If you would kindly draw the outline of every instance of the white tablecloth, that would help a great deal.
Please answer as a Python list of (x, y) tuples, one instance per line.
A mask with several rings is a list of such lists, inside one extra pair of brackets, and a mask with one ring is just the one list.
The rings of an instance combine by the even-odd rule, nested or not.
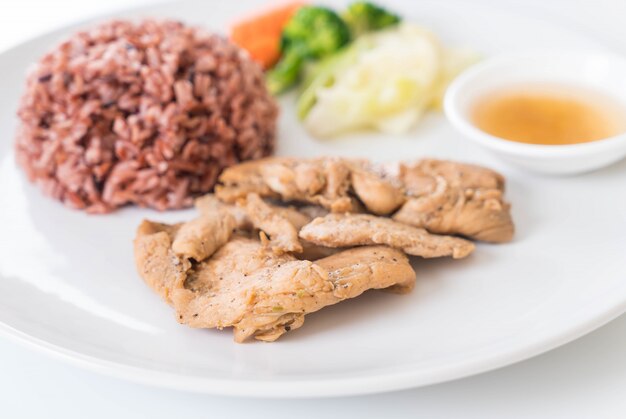
[[(515, 418), (626, 418), (626, 315), (584, 338), (531, 360), (493, 372), (454, 382), (418, 389), (373, 396), (315, 400), (263, 400), (224, 398), (182, 393), (132, 384), (84, 371), (0, 338), (0, 418), (78, 418), (206, 418), (269, 417), (273, 419), (354, 417), (367, 418)], [(32, 36), (74, 21), (123, 7), (145, 4), (151, 0), (108, 0), (101, 2), (85, 0), (6, 0), (0, 3), (0, 50)], [(570, 25), (592, 33), (614, 47), (626, 52), (626, 1), (622, 0), (543, 0), (490, 0), (501, 8), (505, 4), (514, 9), (529, 7), (537, 10), (549, 19), (557, 16)]]

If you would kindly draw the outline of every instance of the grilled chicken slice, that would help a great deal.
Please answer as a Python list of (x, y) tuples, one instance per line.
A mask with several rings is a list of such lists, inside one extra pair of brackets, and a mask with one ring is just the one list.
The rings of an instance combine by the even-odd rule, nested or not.
[(392, 179), (386, 179), (383, 174), (377, 171), (365, 161), (332, 158), (302, 159), (273, 157), (259, 160), (232, 167), (224, 171), (220, 178), (221, 185), (216, 188), (217, 197), (226, 202), (233, 202), (253, 192), (263, 197), (280, 198), (287, 201), (300, 201), (319, 205), (334, 212), (361, 212), (360, 204), (349, 194), (352, 190), (372, 213), (383, 215), (390, 214), (406, 200), (401, 185)]
[(241, 208), (237, 206), (224, 203), (217, 198), (214, 194), (207, 194), (196, 199), (194, 203), (195, 208), (201, 215), (208, 216), (212, 216), (226, 212), (235, 219), (235, 228), (240, 231), (251, 231), (253, 227), (251, 222), (247, 216), (246, 212)]
[(235, 218), (226, 210), (222, 210), (212, 214), (204, 214), (192, 220), (181, 225), (174, 238), (172, 245), (172, 250), (178, 255), (197, 260), (202, 260), (210, 256), (224, 244), (228, 241), (236, 226)]
[(424, 160), (414, 164), (399, 164), (398, 176), (405, 188), (408, 200), (393, 216), (394, 220), (425, 229), (433, 233), (462, 235), (474, 239), (489, 242), (506, 242), (512, 240), (514, 228), (510, 213), (510, 205), (503, 199), (504, 181), (502, 176), (494, 171), (477, 166), (437, 160)]
[(253, 226), (266, 234), (270, 237), (270, 247), (277, 253), (295, 252), (300, 254), (304, 249), (298, 238), (298, 230), (309, 221), (309, 217), (292, 208), (272, 206), (263, 201), (261, 197), (255, 193), (250, 193), (241, 205)]
[(147, 283), (175, 308), (178, 321), (195, 328), (213, 328), (234, 327), (235, 341), (240, 342), (252, 336), (260, 340), (273, 341), (286, 332), (302, 326), (305, 315), (327, 306), (359, 295), (368, 289), (380, 289), (396, 286), (405, 291), (413, 286), (415, 275), (405, 255), (395, 249), (379, 246), (351, 249), (314, 262), (296, 259), (290, 254), (277, 255), (262, 245), (259, 241), (236, 235), (208, 259), (195, 263), (175, 253), (170, 249), (178, 227), (146, 222), (139, 229), (135, 244), (136, 260), (138, 271)]
[(229, 203), (234, 203), (239, 199), (244, 198), (250, 193), (256, 193), (263, 197), (280, 198), (280, 195), (270, 189), (263, 176), (261, 171), (262, 167), (265, 163), (274, 162), (278, 163), (290, 159), (278, 158), (268, 158), (244, 162), (231, 167), (223, 171), (219, 178), (222, 185), (217, 185), (215, 189), (215, 194), (221, 201)]
[(316, 204), (335, 212), (355, 212), (359, 210), (359, 203), (349, 195), (350, 181), (350, 170), (348, 166), (343, 160), (334, 158), (322, 159), (300, 159), (275, 157), (258, 160), (229, 168), (224, 171), (220, 177), (221, 185), (216, 186), (216, 194), (220, 200), (231, 203), (246, 197), (248, 193), (255, 193), (265, 198), (279, 198), (285, 201), (296, 201)]
[(301, 238), (318, 245), (330, 247), (344, 247), (380, 244), (403, 250), (406, 254), (428, 258), (451, 256), (456, 259), (465, 257), (471, 253), (475, 247), (473, 243), (460, 238), (430, 234), (425, 230), (397, 222), (387, 218), (364, 214), (330, 214), (324, 217), (317, 218), (302, 228), (299, 233)]
[[(233, 327), (237, 343), (251, 337), (271, 342), (286, 332), (302, 326), (306, 314), (358, 295), (369, 289), (409, 290), (414, 286), (415, 274), (403, 252), (424, 257), (451, 256), (455, 258), (466, 257), (473, 249), (473, 244), (463, 239), (435, 235), (430, 233), (457, 234), (485, 241), (499, 242), (511, 240), (514, 230), (507, 203), (503, 200), (504, 178), (495, 172), (476, 166), (433, 160), (397, 165), (396, 169), (386, 171), (357, 160), (272, 158), (243, 164), (224, 171), (216, 196), (208, 195), (195, 201), (201, 216), (187, 223), (171, 225), (143, 221), (138, 230), (134, 245), (137, 269), (145, 282), (176, 310), (178, 321), (192, 327), (211, 328)], [(305, 202), (319, 206), (297, 208), (276, 206), (262, 199)], [(269, 245), (250, 237), (258, 229), (270, 236)], [(393, 219), (362, 214), (361, 201), (372, 214), (392, 215)], [(338, 252), (336, 247), (361, 246)], [(324, 257), (326, 251), (337, 253)]]
[(352, 187), (356, 195), (363, 203), (369, 212), (379, 215), (387, 215), (398, 209), (406, 200), (403, 188), (396, 179), (386, 178), (372, 167), (365, 164), (353, 164), (351, 167), (351, 181)]
[(346, 250), (316, 261), (316, 265), (328, 271), (330, 279), (334, 286), (333, 295), (340, 300), (356, 297), (368, 289), (391, 289), (395, 291), (404, 293), (412, 290), (415, 284), (416, 275), (405, 254), (395, 249), (385, 246), (365, 246)]
[(173, 299), (179, 321), (193, 327), (207, 328), (233, 326), (236, 341), (241, 342), (252, 336), (259, 340), (273, 341), (286, 332), (298, 328), (303, 324), (305, 315), (349, 298), (355, 297), (369, 289), (388, 288), (397, 285), (404, 290), (413, 287), (415, 275), (406, 257), (401, 252), (385, 247), (369, 247), (349, 250), (314, 262), (298, 260), (287, 254), (279, 255), (269, 252), (257, 242), (246, 239), (235, 239), (227, 244), (208, 261), (197, 266), (190, 272), (184, 288), (173, 291)]
[(433, 233), (461, 235), (474, 239), (491, 242), (506, 242), (512, 239), (514, 228), (510, 214), (510, 206), (504, 199), (504, 178), (494, 171), (477, 166), (440, 160), (425, 160), (408, 164), (401, 163), (391, 170), (375, 166), (361, 160), (339, 159), (300, 159), (275, 157), (247, 163), (229, 168), (220, 177), (221, 184), (216, 189), (216, 195), (225, 202), (234, 202), (252, 192), (266, 198), (306, 202), (319, 205), (335, 213), (362, 213), (361, 202), (369, 212), (379, 215), (391, 215), (397, 221), (425, 229)]
[(309, 223), (313, 218), (299, 209), (292, 206), (280, 206), (269, 203), (261, 198), (256, 194), (249, 194), (246, 201), (246, 207), (251, 203), (250, 210), (246, 209), (246, 213), (255, 209), (257, 205), (264, 206), (267, 210), (271, 211), (289, 222), (296, 230), (300, 230), (305, 225)]
[(176, 287), (180, 287), (186, 278), (187, 272), (192, 265), (188, 260), (179, 258), (172, 249), (172, 242), (181, 224), (171, 225), (156, 223), (145, 220), (138, 227), (134, 244), (134, 253), (137, 270), (148, 286), (158, 293), (168, 304), (172, 304), (171, 297), (171, 291)]
[(298, 239), (297, 232), (315, 217), (328, 214), (327, 210), (319, 206), (288, 207), (271, 204), (261, 198), (256, 194), (248, 194), (246, 200), (237, 200), (237, 205), (227, 204), (220, 201), (214, 194), (208, 194), (195, 200), (195, 206), (202, 215), (211, 215), (226, 210), (235, 220), (235, 230), (242, 235), (250, 235), (263, 232), (265, 240), (268, 234), (270, 239), (265, 241), (273, 250), (279, 253), (288, 252), (296, 252), (299, 259), (308, 260), (315, 260), (336, 253), (336, 249), (319, 246), (309, 242)]
[(200, 261), (209, 257), (230, 239), (236, 224), (236, 220), (229, 212), (227, 207), (209, 198), (203, 200), (200, 205), (203, 209), (199, 217), (186, 223), (180, 223), (171, 225), (144, 220), (138, 228), (134, 242), (134, 249), (136, 266), (143, 279), (166, 301), (171, 304), (171, 291), (182, 283), (186, 277), (186, 273), (191, 266), (192, 261)]
[(294, 324), (294, 319), (305, 313), (305, 301), (296, 295), (305, 293), (322, 294), (331, 290), (332, 285), (327, 279), (325, 273), (308, 261), (299, 261), (289, 254), (278, 255), (265, 247), (257, 240), (245, 238), (234, 238), (217, 252), (212, 258), (195, 266), (189, 271), (184, 286), (173, 291), (172, 297), (179, 322), (198, 328), (220, 328), (232, 326), (235, 328), (235, 340), (240, 342), (253, 335), (280, 328), (284, 330)]

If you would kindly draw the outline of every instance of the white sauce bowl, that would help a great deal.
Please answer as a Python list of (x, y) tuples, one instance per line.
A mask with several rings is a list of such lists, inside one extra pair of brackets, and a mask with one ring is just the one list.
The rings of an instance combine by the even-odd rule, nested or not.
[(571, 174), (589, 171), (614, 163), (626, 156), (626, 133), (605, 139), (590, 142), (568, 145), (541, 145), (521, 143), (496, 137), (481, 130), (472, 121), (471, 112), (477, 100), (492, 92), (522, 85), (549, 84), (573, 86), (592, 90), (612, 98), (626, 111), (626, 59), (616, 54), (594, 51), (536, 51), (507, 54), (491, 58), (471, 67), (454, 80), (447, 90), (444, 100), (445, 115), (454, 127), (468, 139), (488, 149), (506, 161), (533, 171), (550, 174)]

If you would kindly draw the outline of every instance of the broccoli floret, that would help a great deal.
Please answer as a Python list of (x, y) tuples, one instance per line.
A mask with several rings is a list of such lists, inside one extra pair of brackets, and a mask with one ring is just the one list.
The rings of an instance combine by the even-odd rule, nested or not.
[(271, 94), (277, 94), (286, 90), (298, 81), (302, 67), (303, 59), (297, 51), (292, 50), (285, 52), (280, 60), (271, 70), (266, 73), (266, 84), (268, 89)]
[(344, 20), (346, 21), (351, 31), (353, 37), (355, 37), (369, 31), (379, 30), (399, 23), (401, 18), (397, 15), (379, 6), (367, 1), (358, 1), (351, 4), (347, 9), (343, 15)]
[(292, 17), (283, 29), (281, 41), (281, 49), (284, 51), (297, 50), (302, 58), (319, 58), (335, 52), (350, 41), (350, 31), (348, 27), (338, 14), (328, 8), (317, 6), (304, 6)]
[(281, 45), (282, 57), (273, 69), (267, 73), (267, 83), (269, 91), (274, 94), (281, 93), (298, 82), (304, 61), (310, 59), (318, 59), (329, 55), (337, 51), (350, 41), (350, 30), (344, 21), (333, 11), (325, 7), (313, 6), (305, 6), (300, 8), (284, 27), (281, 37)]

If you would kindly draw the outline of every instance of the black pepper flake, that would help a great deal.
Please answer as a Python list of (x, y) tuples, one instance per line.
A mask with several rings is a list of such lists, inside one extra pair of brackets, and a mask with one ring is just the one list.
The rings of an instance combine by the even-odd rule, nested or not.
[(194, 313), (196, 314), (193, 314), (193, 317), (198, 317), (198, 313)]
[(52, 76), (52, 74), (50, 73), (39, 77), (38, 80), (38, 81), (44, 83), (42, 82), (47, 82), (51, 80)]
[(289, 332), (291, 329), (292, 328), (288, 325), (286, 325), (284, 329), (285, 329), (285, 331)]

